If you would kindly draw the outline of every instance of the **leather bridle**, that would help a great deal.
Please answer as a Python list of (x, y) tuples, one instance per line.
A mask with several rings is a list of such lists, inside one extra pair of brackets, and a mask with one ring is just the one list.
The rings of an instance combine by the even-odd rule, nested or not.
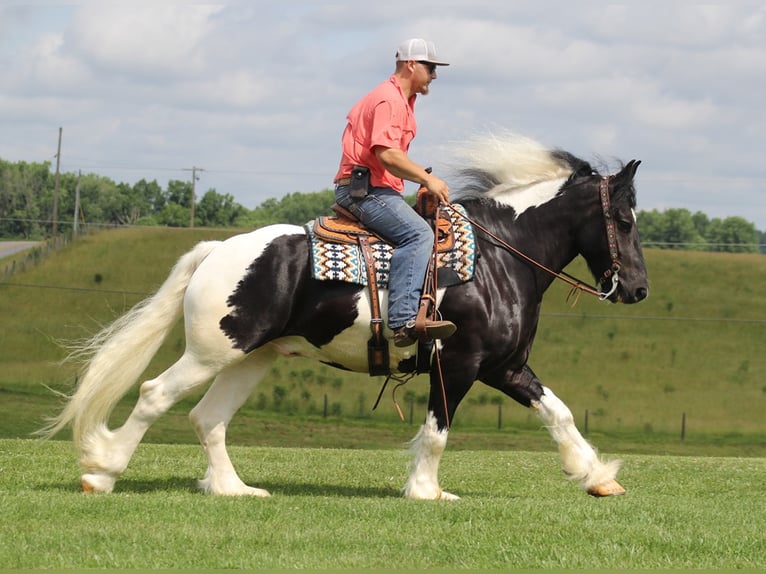
[(621, 264), (619, 260), (619, 252), (617, 243), (615, 222), (612, 216), (609, 191), (609, 182), (613, 176), (603, 176), (599, 184), (599, 192), (606, 230), (608, 245), (611, 261), (611, 267), (605, 271), (601, 278), (600, 283), (606, 283), (611, 278), (612, 284), (612, 288), (609, 293), (604, 296), (599, 295), (602, 300), (607, 298), (613, 293), (617, 286), (618, 282), (618, 275), (621, 268)]
[(599, 282), (601, 284), (611, 282), (611, 287), (608, 292), (601, 291), (574, 277), (564, 272), (557, 272), (540, 263), (509, 244), (494, 234), (489, 230), (474, 220), (460, 213), (449, 204), (442, 204), (448, 209), (471, 224), (493, 240), (500, 246), (525, 261), (554, 277), (563, 281), (572, 287), (571, 295), (577, 291), (584, 292), (597, 297), (601, 300), (607, 300), (617, 289), (619, 282), (619, 272), (621, 268), (616, 233), (616, 227), (611, 212), (611, 207), (609, 191), (609, 184), (613, 176), (603, 176), (599, 184), (599, 191), (600, 201), (604, 218), (609, 250), (611, 261), (611, 265), (603, 274)]

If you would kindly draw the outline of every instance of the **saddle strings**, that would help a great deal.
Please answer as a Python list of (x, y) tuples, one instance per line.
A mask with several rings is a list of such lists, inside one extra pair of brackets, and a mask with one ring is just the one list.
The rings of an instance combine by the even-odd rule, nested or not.
[[(439, 210), (442, 202), (437, 199), (437, 208), (433, 223), (434, 231), (434, 245), (432, 253), (432, 272), (431, 276), (432, 288), (431, 294), (432, 298), (432, 319), (436, 319), (438, 312), (436, 296), (438, 287), (438, 266), (437, 257), (439, 237)], [(439, 344), (434, 340), (434, 358), (439, 379), (444, 411), (446, 430), (450, 430), (451, 424), (447, 401), (446, 391), (441, 364), (440, 351)], [(458, 211), (452, 209), (453, 213)]]

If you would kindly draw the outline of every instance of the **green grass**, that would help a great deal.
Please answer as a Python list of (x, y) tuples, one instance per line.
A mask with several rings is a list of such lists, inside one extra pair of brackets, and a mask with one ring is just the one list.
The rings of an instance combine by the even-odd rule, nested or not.
[(0, 440), (0, 566), (11, 569), (117, 568), (230, 569), (361, 569), (422, 570), (435, 568), (524, 569), (762, 569), (766, 567), (766, 525), (764, 481), (766, 458), (625, 456), (621, 480), (629, 493), (613, 499), (589, 498), (561, 475), (556, 453), (447, 451), (442, 462), (442, 486), (464, 498), (455, 503), (411, 501), (400, 498), (408, 459), (402, 450), (375, 450), (232, 447), (233, 462), (246, 482), (272, 490), (270, 500), (207, 497), (195, 491), (195, 482), (204, 472), (203, 455), (197, 446), (143, 444), (112, 495), (83, 495), (78, 489), (79, 472), (69, 445), (63, 441)]
[[(557, 283), (546, 294), (540, 326), (529, 362), (538, 376), (570, 406), (581, 429), (588, 411), (590, 433), (599, 447), (625, 446), (624, 452), (699, 453), (708, 444), (711, 453), (756, 456), (766, 455), (766, 385), (762, 377), (766, 369), (766, 300), (761, 291), (766, 282), (766, 258), (762, 255), (701, 253), (646, 250), (651, 292), (649, 299), (635, 306), (611, 305), (583, 295), (574, 309), (566, 303), (567, 286)], [(3, 415), (0, 419), (0, 437), (25, 437), (59, 406), (49, 388), (69, 391), (75, 379), (75, 367), (58, 363), (66, 355), (59, 342), (88, 336), (159, 287), (176, 259), (199, 240), (228, 237), (237, 230), (143, 228), (103, 231), (74, 242), (0, 283), (0, 393)], [(325, 395), (333, 412), (348, 424), (377, 424), (384, 428), (401, 428), (388, 392), (375, 414), (370, 411), (382, 380), (361, 374), (348, 373), (299, 359), (279, 361), (234, 422), (241, 426), (238, 443), (256, 445), (266, 439), (258, 421), (284, 419), (308, 424), (320, 414)], [(532, 413), (483, 385), (477, 383), (460, 406), (455, 421), (456, 428), (478, 433), (477, 446), (507, 443), (509, 434), (524, 437), (540, 436), (539, 423)], [(193, 442), (185, 415), (193, 403), (187, 400), (160, 424), (161, 433), (149, 435), (154, 442)], [(183, 350), (183, 334), (179, 323), (143, 378), (153, 377), (173, 362)], [(406, 392), (413, 394), (415, 421), (421, 420), (429, 384), (420, 376), (397, 395), (407, 413)], [(521, 439), (521, 448), (538, 449), (541, 438)], [(568, 270), (585, 279), (589, 277), (579, 260)], [(135, 390), (121, 405), (115, 423), (136, 398)], [(686, 414), (686, 442), (679, 443), (682, 415)], [(498, 399), (502, 403), (503, 429), (497, 432)], [(300, 437), (290, 433), (288, 445), (303, 446)], [(371, 438), (365, 446), (389, 445)]]

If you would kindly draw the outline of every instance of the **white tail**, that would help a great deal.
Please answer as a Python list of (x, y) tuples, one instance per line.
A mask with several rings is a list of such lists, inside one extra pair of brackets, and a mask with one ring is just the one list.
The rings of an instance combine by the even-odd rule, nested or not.
[(38, 432), (41, 436), (50, 438), (71, 422), (74, 444), (79, 447), (83, 438), (106, 424), (115, 405), (137, 381), (182, 313), (184, 295), (190, 279), (200, 264), (221, 241), (207, 241), (200, 243), (180, 258), (161, 287), (154, 295), (138, 304), (92, 338), (78, 345), (70, 357), (85, 362), (85, 368), (75, 391), (60, 414), (52, 419), (47, 427)]

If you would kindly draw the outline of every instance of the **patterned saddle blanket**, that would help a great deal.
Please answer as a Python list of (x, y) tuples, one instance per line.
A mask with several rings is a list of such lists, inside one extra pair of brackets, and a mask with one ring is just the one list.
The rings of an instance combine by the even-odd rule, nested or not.
[[(312, 275), (315, 279), (348, 282), (368, 286), (367, 268), (363, 251), (358, 242), (359, 235), (365, 235), (369, 243), (377, 283), (380, 288), (387, 288), (390, 261), (394, 248), (382, 239), (363, 228), (359, 222), (340, 216), (336, 217), (323, 216), (304, 224), (310, 246)], [(438, 284), (441, 288), (469, 281), (473, 278), (475, 266), (475, 240), (473, 226), (465, 219), (441, 207), (439, 218), (439, 239), (437, 252)], [(452, 208), (465, 216), (464, 207), (453, 203)]]

